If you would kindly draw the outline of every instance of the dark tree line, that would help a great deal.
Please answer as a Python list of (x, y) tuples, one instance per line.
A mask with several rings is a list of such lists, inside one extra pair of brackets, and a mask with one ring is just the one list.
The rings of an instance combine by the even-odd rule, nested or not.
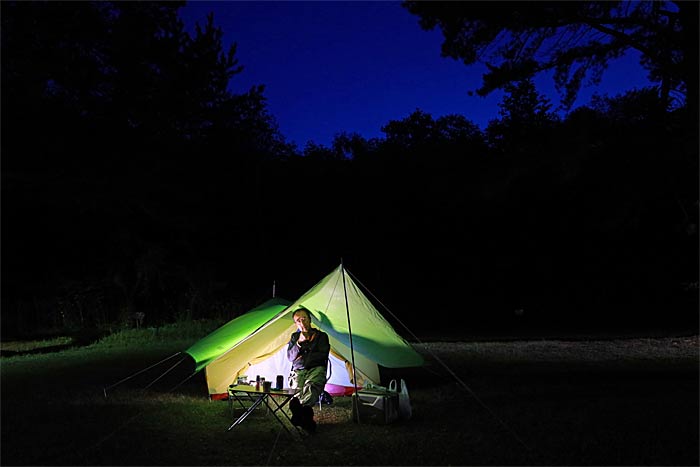
[(355, 134), (339, 133), (329, 147), (309, 142), (302, 150), (286, 142), (266, 108), (263, 85), (236, 91), (236, 76), (242, 72), (234, 47), (225, 51), (213, 17), (189, 35), (177, 15), (177, 2), (2, 2), (2, 332), (8, 335), (55, 327), (105, 327), (126, 323), (137, 313), (146, 313), (145, 324), (156, 324), (184, 318), (229, 318), (269, 297), (275, 280), (279, 295), (294, 299), (342, 261), (393, 311), (418, 327), (426, 310), (465, 322), (465, 331), (498, 326), (574, 326), (595, 329), (649, 324), (697, 326), (698, 236), (698, 120), (691, 105), (669, 106), (665, 94), (653, 88), (600, 98), (559, 118), (525, 75), (502, 85), (506, 93), (499, 115), (483, 131), (464, 115), (432, 116), (420, 110), (383, 126), (384, 137), (369, 140)]

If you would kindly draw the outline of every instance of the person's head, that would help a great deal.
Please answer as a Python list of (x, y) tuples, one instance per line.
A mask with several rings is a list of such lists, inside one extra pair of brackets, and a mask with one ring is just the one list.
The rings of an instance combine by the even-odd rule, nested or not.
[(293, 315), (293, 319), (295, 323), (300, 330), (304, 332), (308, 332), (311, 328), (311, 315), (309, 310), (304, 307), (301, 307), (294, 311)]

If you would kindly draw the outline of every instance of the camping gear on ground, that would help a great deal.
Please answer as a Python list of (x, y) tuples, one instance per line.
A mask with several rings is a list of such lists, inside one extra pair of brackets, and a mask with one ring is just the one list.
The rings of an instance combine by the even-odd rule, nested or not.
[(333, 398), (328, 392), (324, 390), (320, 395), (319, 398), (319, 405), (323, 404), (324, 405), (331, 405), (333, 402)]
[(257, 374), (270, 380), (280, 374), (288, 374), (290, 367), (286, 357), (286, 349), (291, 333), (297, 330), (291, 316), (298, 307), (303, 306), (310, 310), (313, 326), (328, 334), (331, 346), (330, 359), (330, 377), (324, 389), (333, 396), (349, 395), (368, 384), (380, 384), (380, 366), (391, 368), (417, 367), (423, 365), (423, 358), (390, 325), (359, 288), (347, 270), (341, 264), (293, 303), (276, 297), (231, 321), (202, 339), (185, 351), (195, 359), (196, 371), (204, 369), (211, 399), (225, 398), (228, 386), (241, 375)]
[(412, 414), (412, 409), (410, 404), (410, 400), (407, 387), (405, 382), (402, 378), (400, 382), (401, 387), (398, 393), (399, 401), (399, 415), (401, 419), (407, 420), (411, 418)]
[(396, 421), (399, 417), (399, 410), (398, 393), (394, 391), (372, 388), (359, 390), (356, 394), (353, 394), (352, 413), (352, 417), (353, 421), (360, 423), (385, 425)]
[(402, 378), (400, 381), (400, 390), (397, 386), (397, 380), (392, 379), (388, 387), (371, 384), (358, 392), (358, 399), (353, 402), (353, 412), (352, 417), (354, 421), (362, 423), (388, 424), (393, 422), (400, 418), (406, 420), (411, 418), (412, 412), (406, 384)]

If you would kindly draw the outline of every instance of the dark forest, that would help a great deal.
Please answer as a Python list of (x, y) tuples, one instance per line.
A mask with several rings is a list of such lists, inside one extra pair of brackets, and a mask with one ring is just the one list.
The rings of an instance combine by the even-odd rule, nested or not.
[(674, 101), (664, 84), (615, 96), (602, 96), (560, 117), (526, 75), (499, 85), (506, 91), (498, 117), (482, 130), (465, 115), (433, 116), (419, 109), (400, 120), (385, 122), (382, 138), (368, 139), (353, 133), (339, 133), (329, 147), (310, 142), (301, 149), (287, 142), (266, 106), (264, 85), (236, 92), (236, 76), (245, 72), (236, 59), (236, 46), (226, 51), (213, 18), (189, 35), (176, 15), (181, 2), (2, 2), (2, 338), (56, 330), (103, 330), (132, 324), (135, 313), (145, 313), (144, 325), (153, 326), (184, 319), (229, 319), (271, 297), (274, 282), (277, 295), (293, 300), (341, 263), (417, 334), (441, 333), (453, 337), (486, 333), (586, 331), (599, 332), (698, 330), (698, 209), (697, 12), (681, 41), (694, 55), (696, 73), (668, 72), (685, 90), (685, 98)]

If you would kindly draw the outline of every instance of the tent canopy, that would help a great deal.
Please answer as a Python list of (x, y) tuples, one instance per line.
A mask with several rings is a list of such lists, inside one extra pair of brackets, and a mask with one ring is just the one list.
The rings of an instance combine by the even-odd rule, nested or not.
[(254, 332), (260, 327), (283, 310), (288, 307), (291, 302), (281, 298), (272, 298), (242, 315), (232, 320), (200, 340), (185, 351), (194, 358), (196, 366), (195, 371), (201, 370), (223, 353)]

